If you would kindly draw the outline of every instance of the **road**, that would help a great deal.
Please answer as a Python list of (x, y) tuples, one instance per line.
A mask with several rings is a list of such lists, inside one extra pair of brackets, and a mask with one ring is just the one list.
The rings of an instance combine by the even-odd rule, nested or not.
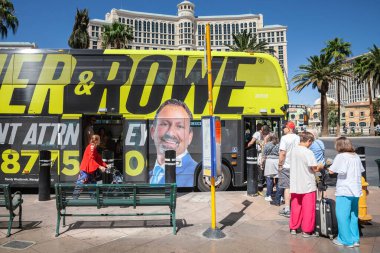
[[(355, 147), (356, 148), (360, 146), (365, 147), (366, 159), (367, 181), (371, 186), (379, 186), (379, 175), (378, 168), (375, 162), (375, 159), (380, 159), (380, 137), (352, 137), (350, 139)], [(328, 158), (334, 158), (337, 153), (334, 147), (335, 138), (329, 137), (324, 138), (320, 138), (324, 143), (326, 147), (325, 156)]]

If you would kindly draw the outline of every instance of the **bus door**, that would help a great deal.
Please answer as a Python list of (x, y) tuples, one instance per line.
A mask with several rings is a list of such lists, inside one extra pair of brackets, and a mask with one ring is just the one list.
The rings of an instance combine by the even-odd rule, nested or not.
[[(247, 145), (252, 138), (253, 134), (258, 131), (260, 131), (257, 126), (268, 125), (271, 132), (280, 138), (281, 136), (281, 117), (266, 116), (243, 116), (242, 121), (243, 128), (245, 133), (241, 135), (242, 141), (241, 140), (242, 145), (241, 150), (246, 150)], [(244, 178), (246, 179), (247, 174), (246, 161), (246, 152), (242, 152), (240, 164), (244, 164)], [(256, 150), (255, 154), (258, 152), (256, 142), (251, 148)]]
[(118, 170), (122, 171), (123, 168), (122, 151), (123, 121), (121, 115), (110, 115), (84, 115), (82, 127), (83, 127), (82, 143), (82, 151), (84, 151), (89, 143), (90, 139), (93, 134), (96, 134), (100, 136), (100, 143), (98, 147), (98, 151), (101, 155), (103, 159), (106, 163), (112, 163)]

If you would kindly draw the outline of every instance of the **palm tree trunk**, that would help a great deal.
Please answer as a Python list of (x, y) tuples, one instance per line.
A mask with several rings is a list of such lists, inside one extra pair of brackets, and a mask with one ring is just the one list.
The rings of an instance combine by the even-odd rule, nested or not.
[(370, 114), (369, 112), (370, 121), (369, 132), (370, 136), (375, 136), (374, 128), (373, 115), (373, 106), (372, 95), (371, 82), (372, 81), (368, 80), (368, 92), (369, 100), (369, 104)]
[(322, 129), (321, 133), (322, 137), (324, 137), (328, 136), (328, 121), (327, 106), (327, 98), (326, 93), (328, 92), (322, 91), (321, 92), (321, 115), (322, 125)]
[(337, 122), (336, 126), (337, 130), (336, 136), (339, 137), (341, 136), (340, 127), (340, 108), (341, 104), (340, 95), (340, 81), (338, 81), (337, 84), (337, 107), (338, 105), (337, 112), (338, 116), (337, 118)]

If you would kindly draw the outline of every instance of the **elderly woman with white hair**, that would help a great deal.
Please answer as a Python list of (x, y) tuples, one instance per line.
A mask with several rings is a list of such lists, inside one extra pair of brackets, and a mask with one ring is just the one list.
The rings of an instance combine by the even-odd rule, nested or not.
[[(275, 182), (278, 177), (278, 172), (279, 150), (279, 142), (278, 137), (274, 136), (276, 135), (269, 134), (267, 138), (266, 139), (267, 142), (264, 147), (263, 153), (264, 175), (266, 179), (267, 189), (265, 200), (270, 202), (271, 201), (272, 201), (273, 188), (276, 183), (277, 182)], [(276, 190), (278, 190), (277, 185), (276, 186)]]

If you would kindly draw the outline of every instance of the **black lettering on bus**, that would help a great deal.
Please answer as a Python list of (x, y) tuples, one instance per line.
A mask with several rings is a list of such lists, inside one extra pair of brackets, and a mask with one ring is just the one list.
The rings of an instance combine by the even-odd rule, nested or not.
[(112, 110), (113, 107), (115, 111), (119, 109), (120, 93), (120, 87), (126, 83), (130, 75), (131, 69), (134, 61), (128, 56), (124, 55), (95, 55), (73, 55), (77, 61), (72, 77), (70, 85), (67, 86), (65, 97), (65, 113), (83, 113), (83, 107), (85, 107), (85, 113), (91, 113), (98, 112), (100, 103), (104, 92), (106, 91), (106, 106), (108, 110)]
[[(38, 54), (33, 55), (25, 54), (9, 54), (10, 58), (12, 58), (6, 72), (5, 77), (12, 77), (12, 82), (7, 84), (26, 84), (26, 86), (21, 88), (14, 88), (12, 94), (10, 94), (11, 98), (10, 102), (6, 105), (10, 107), (17, 106), (26, 106), (30, 104), (37, 83), (45, 60), (46, 55)], [(10, 64), (17, 65), (21, 65), (18, 74)], [(45, 101), (45, 104), (49, 103)]]
[[(183, 57), (178, 57), (177, 61), (177, 65), (175, 77), (175, 82), (173, 87), (172, 98), (175, 98), (184, 101), (186, 98), (192, 85), (196, 86), (195, 87), (194, 102), (194, 114), (202, 114), (207, 103), (208, 97), (208, 86), (207, 71), (205, 71), (205, 75), (202, 76), (202, 70), (204, 67), (204, 62), (202, 58), (198, 59), (191, 70), (187, 76), (185, 76), (188, 62), (189, 58), (187, 55)], [(222, 65), (224, 57), (212, 57), (212, 73), (213, 83), (214, 83)]]
[(12, 57), (12, 54), (0, 54), (0, 88), (2, 84), (11, 84), (9, 83), (4, 83), (4, 76), (5, 76), (7, 71), (11, 71), (12, 74), (13, 72), (13, 66), (9, 64)]
[(245, 83), (244, 81), (236, 81), (236, 77), (238, 68), (240, 64), (256, 64), (256, 58), (249, 58), (241, 57), (237, 58), (233, 57), (229, 57), (227, 61), (219, 93), (216, 103), (214, 113), (217, 114), (239, 114), (243, 113), (244, 107), (240, 106), (241, 107), (229, 107), (229, 103), (231, 96), (232, 91), (235, 89), (244, 89)]
[[(171, 59), (167, 56), (159, 55), (155, 55), (153, 56), (148, 56), (142, 59), (138, 64), (134, 78), (131, 84), (130, 92), (126, 103), (126, 107), (129, 112), (135, 114), (147, 114), (153, 112), (160, 106), (161, 102), (173, 63)], [(145, 85), (152, 85), (151, 91), (149, 95), (148, 101), (145, 106), (140, 104), (142, 97)], [(158, 64), (158, 68), (153, 84), (147, 83), (148, 74), (153, 64)]]
[(39, 75), (38, 81), (31, 84), (36, 83), (32, 98), (29, 106), (28, 113), (45, 114), (59, 114), (63, 113), (64, 93), (64, 87), (70, 83), (71, 72), (71, 68), (72, 56), (68, 54), (59, 55), (53, 54), (49, 54), (45, 55), (44, 63)]

